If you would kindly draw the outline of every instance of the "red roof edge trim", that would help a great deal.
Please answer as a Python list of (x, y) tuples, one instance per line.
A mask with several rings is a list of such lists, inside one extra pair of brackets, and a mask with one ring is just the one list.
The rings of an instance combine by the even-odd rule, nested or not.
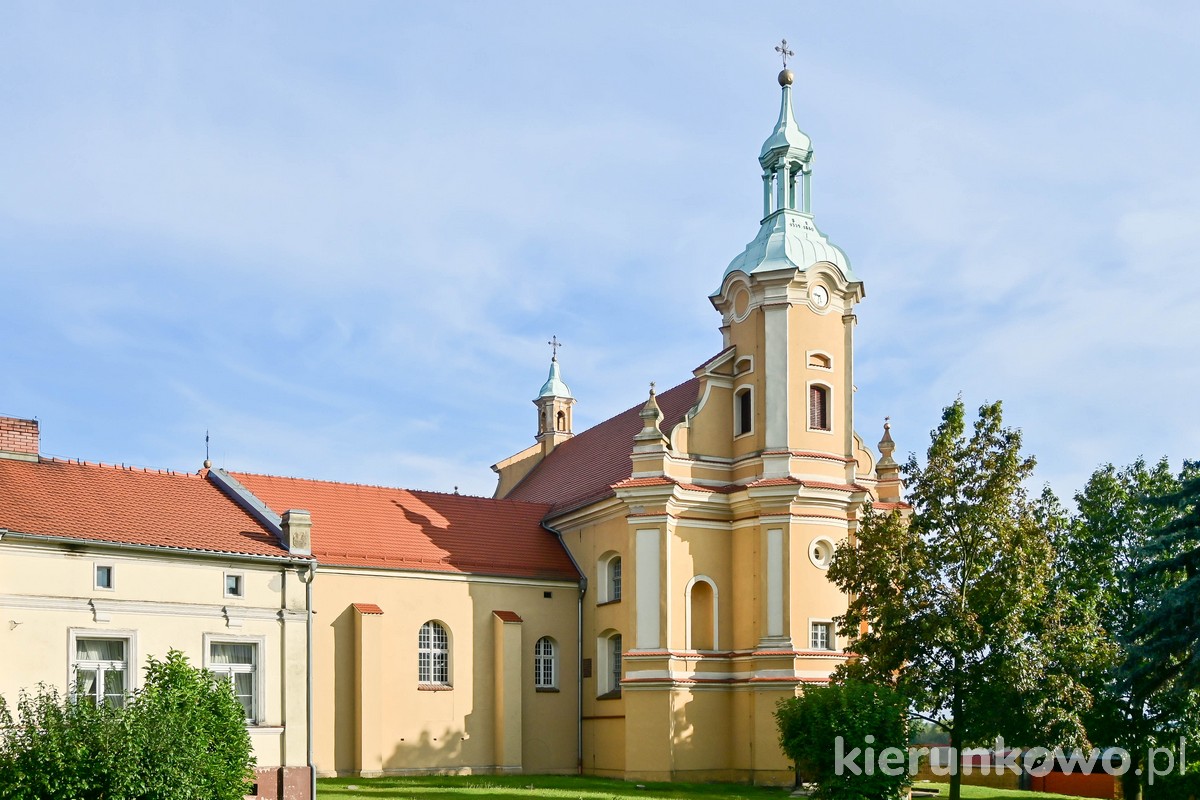
[(512, 611), (502, 610), (493, 610), (493, 615), (502, 621), (508, 623), (522, 623), (523, 619), (519, 615)]

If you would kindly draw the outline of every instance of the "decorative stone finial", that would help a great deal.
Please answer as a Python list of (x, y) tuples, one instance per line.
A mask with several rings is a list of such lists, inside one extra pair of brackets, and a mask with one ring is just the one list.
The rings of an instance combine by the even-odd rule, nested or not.
[(655, 383), (651, 381), (648, 399), (639, 413), (639, 415), (643, 421), (643, 430), (634, 438), (639, 441), (651, 440), (658, 441), (665, 438), (659, 426), (663, 416), (660, 408), (657, 403), (655, 391)]
[(885, 416), (884, 429), (884, 434), (878, 445), (882, 457), (878, 465), (885, 468), (897, 465), (892, 456), (895, 449), (895, 444), (891, 436), (890, 416)]

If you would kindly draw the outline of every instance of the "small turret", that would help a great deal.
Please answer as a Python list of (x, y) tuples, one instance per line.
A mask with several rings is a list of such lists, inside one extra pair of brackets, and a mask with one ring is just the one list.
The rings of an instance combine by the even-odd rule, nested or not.
[(901, 498), (902, 484), (900, 478), (900, 467), (893, 457), (895, 444), (891, 436), (890, 416), (885, 418), (883, 437), (877, 445), (882, 456), (876, 465), (877, 487), (880, 502), (900, 502)]
[(549, 343), (553, 347), (552, 358), (548, 377), (534, 402), (538, 409), (538, 429), (536, 438), (542, 445), (543, 455), (548, 455), (556, 446), (572, 436), (572, 410), (575, 400), (569, 388), (561, 378), (557, 350), (561, 345), (555, 335)]

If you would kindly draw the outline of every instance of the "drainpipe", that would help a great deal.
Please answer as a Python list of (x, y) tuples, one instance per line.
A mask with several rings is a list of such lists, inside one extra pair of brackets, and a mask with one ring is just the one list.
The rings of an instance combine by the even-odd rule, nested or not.
[(577, 604), (577, 735), (577, 769), (582, 775), (583, 759), (583, 676), (582, 672), (583, 634), (583, 602), (587, 589), (587, 578), (571, 551), (566, 545), (561, 532), (542, 521), (541, 526), (546, 530), (556, 536), (571, 562), (579, 575), (579, 592)]
[(317, 563), (314, 559), (309, 565), (301, 580), (306, 586), (306, 656), (307, 660), (306, 679), (306, 742), (308, 767), (310, 771), (310, 800), (316, 800), (316, 776), (314, 758), (314, 714), (313, 710), (314, 690), (313, 667), (313, 625), (312, 584), (317, 568)]

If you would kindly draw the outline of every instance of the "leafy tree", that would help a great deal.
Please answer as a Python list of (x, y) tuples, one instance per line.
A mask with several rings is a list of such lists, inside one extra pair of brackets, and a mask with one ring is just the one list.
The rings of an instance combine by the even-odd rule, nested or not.
[(1157, 598), (1179, 582), (1163, 571), (1148, 571), (1148, 550), (1155, 532), (1175, 520), (1177, 510), (1165, 504), (1149, 502), (1151, 497), (1173, 495), (1181, 486), (1164, 458), (1151, 467), (1142, 458), (1120, 470), (1109, 464), (1095, 471), (1075, 498), (1078, 511), (1067, 533), (1057, 545), (1055, 591), (1074, 629), (1080, 633), (1071, 652), (1078, 674), (1094, 701), (1082, 716), (1090, 739), (1102, 745), (1123, 747), (1132, 759), (1121, 781), (1125, 799), (1138, 800), (1146, 781), (1143, 759), (1151, 746), (1173, 745), (1181, 735), (1194, 737), (1197, 723), (1195, 704), (1183, 693), (1156, 691), (1147, 661), (1137, 643), (1136, 632)]
[(1134, 675), (1148, 680), (1154, 688), (1171, 687), (1186, 691), (1200, 688), (1200, 588), (1200, 463), (1187, 463), (1178, 489), (1153, 498), (1149, 502), (1151, 506), (1167, 513), (1170, 518), (1153, 532), (1145, 550), (1148, 562), (1139, 572), (1140, 576), (1160, 579), (1165, 584), (1134, 633), (1139, 644), (1135, 657), (1143, 665), (1134, 667)]
[(250, 788), (252, 756), (242, 708), (228, 680), (189, 665), (182, 653), (172, 650), (163, 662), (150, 658), (144, 687), (120, 708), (86, 699), (64, 698), (56, 689), (42, 685), (35, 694), (21, 692), (16, 718), (0, 696), (0, 800), (241, 800)]
[(905, 699), (891, 688), (851, 680), (841, 684), (807, 688), (802, 696), (781, 701), (777, 706), (776, 715), (782, 749), (796, 763), (798, 776), (817, 785), (812, 796), (822, 800), (893, 800), (911, 780), (905, 757), (882, 771), (878, 762), (865, 754), (868, 748), (875, 754), (890, 747), (902, 754), (907, 754), (908, 729)]
[[(956, 750), (1005, 736), (1013, 740), (1036, 738), (1038, 743), (1072, 745), (1081, 742), (1083, 730), (1075, 710), (1088, 699), (1048, 642), (1068, 637), (1049, 588), (1053, 539), (1066, 523), (1065, 514), (1049, 490), (1031, 498), (1024, 487), (1034, 468), (1034, 458), (1022, 455), (1020, 432), (1003, 426), (1000, 402), (983, 405), (968, 437), (962, 399), (945, 408), (940, 425), (933, 432), (924, 467), (912, 456), (903, 468), (911, 514), (881, 515), (868, 509), (855, 537), (838, 547), (828, 577), (851, 598), (847, 614), (838, 621), (858, 658), (840, 667), (838, 674), (896, 687), (916, 710), (929, 710)], [(961, 775), (951, 773), (950, 800), (961, 798)]]
[(171, 650), (163, 662), (150, 657), (144, 686), (131, 705), (130, 711), (134, 718), (132, 729), (138, 755), (138, 772), (144, 783), (142, 798), (146, 800), (189, 800), (202, 797), (214, 800), (239, 800), (249, 792), (253, 759), (249, 737), (245, 724), (245, 712), (229, 681), (208, 671), (192, 667), (182, 652)]

